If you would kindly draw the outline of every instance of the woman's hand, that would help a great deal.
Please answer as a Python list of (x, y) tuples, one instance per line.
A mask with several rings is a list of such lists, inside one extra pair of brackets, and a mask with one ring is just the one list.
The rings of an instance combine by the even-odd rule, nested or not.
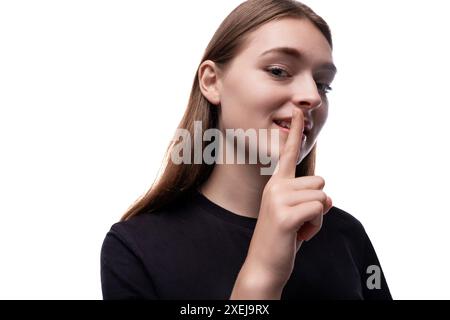
[[(260, 281), (267, 281), (259, 287), (266, 287), (267, 283), (278, 288), (279, 293), (290, 277), (294, 267), (295, 256), (304, 240), (310, 240), (321, 228), (323, 215), (327, 213), (332, 206), (332, 200), (322, 190), (325, 184), (324, 179), (318, 176), (295, 177), (297, 159), (300, 153), (304, 119), (302, 111), (294, 109), (293, 116), (287, 140), (274, 173), (264, 188), (258, 219), (254, 231), (245, 263), (247, 270), (257, 270)], [(245, 273), (249, 275), (250, 271)]]

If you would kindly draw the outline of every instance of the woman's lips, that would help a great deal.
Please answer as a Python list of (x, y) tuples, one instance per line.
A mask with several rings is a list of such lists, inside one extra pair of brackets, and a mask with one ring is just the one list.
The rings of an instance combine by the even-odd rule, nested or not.
[[(276, 121), (275, 121), (273, 121), (273, 122), (281, 132), (285, 132), (285, 133), (289, 134), (290, 129), (280, 126)], [(308, 135), (308, 131), (304, 128), (303, 134), (302, 136), (302, 140), (304, 143), (307, 139)]]

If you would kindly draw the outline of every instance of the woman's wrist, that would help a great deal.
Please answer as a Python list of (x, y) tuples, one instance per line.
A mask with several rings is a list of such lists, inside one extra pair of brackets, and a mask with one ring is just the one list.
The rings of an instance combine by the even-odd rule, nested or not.
[(231, 295), (229, 300), (280, 300), (285, 283), (277, 279), (265, 272), (263, 268), (259, 268), (255, 265), (245, 261), (240, 271), (237, 278)]

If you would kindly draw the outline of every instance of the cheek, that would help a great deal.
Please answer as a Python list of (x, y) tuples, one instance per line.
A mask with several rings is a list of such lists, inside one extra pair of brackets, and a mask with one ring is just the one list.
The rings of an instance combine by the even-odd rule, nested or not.
[(253, 71), (252, 76), (244, 77), (230, 76), (224, 84), (221, 101), (221, 109), (222, 122), (225, 128), (250, 128), (267, 127), (267, 120), (274, 110), (278, 106), (276, 96), (272, 87), (270, 87)]

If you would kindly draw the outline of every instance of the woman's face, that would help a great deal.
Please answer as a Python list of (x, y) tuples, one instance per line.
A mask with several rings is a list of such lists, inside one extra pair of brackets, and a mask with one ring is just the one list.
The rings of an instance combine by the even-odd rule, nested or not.
[[(303, 110), (306, 140), (303, 142), (300, 156), (302, 160), (312, 149), (320, 132), (326, 121), (328, 113), (328, 103), (326, 92), (335, 75), (331, 49), (326, 39), (318, 29), (307, 19), (284, 18), (280, 20), (270, 22), (265, 24), (250, 34), (244, 47), (220, 76), (217, 85), (220, 100), (219, 123), (221, 129), (232, 129), (241, 128), (245, 130), (250, 129), (280, 129), (276, 121), (282, 119), (290, 120), (294, 107)], [(280, 139), (278, 150), (271, 150), (270, 145), (264, 150), (259, 150), (273, 157), (278, 157), (286, 140), (288, 134), (286, 130), (279, 130)], [(276, 48), (292, 48), (288, 50), (271, 50)]]

